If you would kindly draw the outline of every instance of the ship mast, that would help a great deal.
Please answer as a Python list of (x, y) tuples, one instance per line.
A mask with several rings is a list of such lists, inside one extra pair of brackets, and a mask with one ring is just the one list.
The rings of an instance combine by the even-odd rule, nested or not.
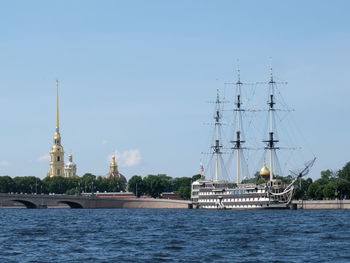
[(275, 82), (273, 78), (272, 67), (270, 70), (270, 81), (268, 82), (269, 86), (269, 100), (267, 104), (269, 105), (268, 111), (269, 113), (269, 139), (264, 141), (267, 145), (266, 144), (265, 149), (269, 150), (270, 154), (270, 181), (274, 180), (273, 179), (273, 164), (274, 166), (273, 154), (274, 150), (278, 149), (280, 148), (275, 146), (278, 141), (278, 140), (274, 139), (274, 114), (275, 110), (274, 105), (276, 104), (274, 99), (275, 87), (276, 82)]
[(222, 103), (219, 98), (219, 90), (217, 90), (217, 97), (215, 102), (216, 106), (214, 120), (215, 118), (215, 144), (211, 147), (213, 148), (213, 152), (215, 155), (216, 160), (215, 165), (215, 180), (218, 181), (219, 179), (219, 155), (222, 154), (221, 150), (220, 150), (222, 147), (222, 145), (220, 145), (220, 126), (222, 125), (221, 120), (221, 113), (220, 104)]
[(240, 80), (240, 70), (238, 70), (238, 79), (236, 83), (237, 94), (236, 103), (235, 101), (236, 108), (233, 110), (237, 112), (237, 123), (236, 140), (230, 142), (235, 144), (232, 148), (232, 149), (237, 151), (236, 163), (237, 183), (238, 185), (240, 181), (240, 155), (242, 148), (243, 150), (242, 145), (245, 141), (241, 139), (241, 117), (242, 119), (241, 113), (246, 110), (241, 108), (242, 103), (241, 100), (241, 87), (243, 84)]

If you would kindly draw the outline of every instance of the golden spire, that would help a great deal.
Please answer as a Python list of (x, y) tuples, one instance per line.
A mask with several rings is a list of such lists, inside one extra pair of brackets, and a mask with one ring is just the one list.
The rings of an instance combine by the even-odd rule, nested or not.
[(111, 165), (114, 166), (116, 165), (115, 158), (116, 160), (115, 153), (112, 157), (112, 161)]
[(56, 128), (54, 136), (54, 144), (56, 145), (60, 145), (61, 143), (61, 137), (59, 131), (59, 102), (58, 83), (58, 79), (56, 79), (57, 90), (56, 105)]
[(59, 106), (58, 91), (58, 79), (56, 79), (57, 91), (57, 100), (56, 104), (57, 102), (56, 108), (57, 106), (56, 111), (56, 131), (58, 134), (59, 130)]
[(110, 164), (110, 172), (113, 173), (118, 173), (118, 166), (115, 160), (116, 159), (116, 155), (114, 151), (114, 155), (112, 157), (112, 162)]

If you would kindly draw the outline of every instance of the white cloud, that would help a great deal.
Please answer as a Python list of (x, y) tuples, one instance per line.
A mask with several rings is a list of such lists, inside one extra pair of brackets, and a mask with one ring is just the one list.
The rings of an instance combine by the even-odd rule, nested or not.
[(50, 160), (50, 155), (49, 154), (45, 154), (45, 155), (40, 156), (37, 158), (37, 162), (46, 162)]
[(4, 161), (0, 161), (0, 166), (3, 167), (10, 166), (10, 162), (6, 161), (2, 160)]
[[(124, 167), (130, 167), (137, 166), (140, 162), (142, 158), (139, 150), (137, 149), (131, 149), (121, 152), (115, 151), (116, 153), (116, 159), (119, 166)], [(112, 155), (109, 155), (108, 158), (108, 162), (110, 162), (112, 157)]]
[(109, 142), (107, 140), (103, 139), (101, 142), (102, 145), (105, 145)]

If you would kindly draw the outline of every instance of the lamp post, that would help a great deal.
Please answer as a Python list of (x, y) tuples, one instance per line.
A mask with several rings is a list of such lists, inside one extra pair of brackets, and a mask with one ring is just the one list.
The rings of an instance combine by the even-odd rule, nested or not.
[(138, 197), (138, 188), (137, 187), (138, 185), (136, 181), (136, 190), (135, 191), (137, 199)]

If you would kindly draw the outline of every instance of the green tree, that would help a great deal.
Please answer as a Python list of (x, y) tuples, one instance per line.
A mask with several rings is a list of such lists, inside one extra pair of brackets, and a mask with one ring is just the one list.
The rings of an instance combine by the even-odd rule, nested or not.
[(141, 176), (135, 175), (133, 176), (132, 176), (128, 182), (128, 191), (134, 193), (136, 197), (139, 197), (144, 194), (146, 189), (145, 188), (145, 184)]
[(321, 171), (321, 179), (329, 181), (336, 176), (335, 175), (332, 170), (326, 169), (328, 170)]
[(173, 179), (173, 192), (177, 192), (178, 193), (181, 187), (191, 187), (192, 179), (193, 178), (187, 177), (177, 177)]
[(202, 175), (200, 174), (195, 174), (197, 175), (193, 175), (192, 178), (192, 182), (196, 181), (202, 177)]
[(108, 192), (118, 192), (125, 191), (126, 187), (126, 183), (121, 179), (116, 177), (114, 177), (106, 179), (108, 184)]
[(68, 178), (66, 178), (59, 176), (56, 176), (52, 177), (48, 177), (44, 178), (43, 183), (44, 192), (49, 193), (64, 194), (69, 188), (69, 183)]
[(13, 181), (15, 185), (15, 191), (21, 193), (36, 193), (40, 186), (41, 186), (41, 182), (40, 178), (37, 178), (33, 176), (25, 176), (21, 177), (15, 177), (13, 180)]
[(307, 191), (307, 197), (312, 199), (316, 199), (316, 192), (318, 187), (315, 182), (311, 184), (310, 184)]
[(243, 184), (247, 184), (251, 183), (252, 184), (256, 184), (258, 180), (257, 178), (246, 178), (242, 180), (241, 183)]
[(185, 199), (189, 199), (191, 195), (191, 188), (192, 178), (190, 177), (178, 177), (173, 179), (174, 184), (174, 188), (173, 189), (181, 198)]
[(275, 180), (276, 179), (279, 179), (280, 180), (286, 184), (287, 184), (291, 183), (293, 179), (294, 179), (292, 175), (284, 176), (274, 175)]
[(159, 197), (161, 193), (163, 193), (166, 188), (166, 182), (161, 176), (157, 175), (148, 175), (148, 176), (144, 178), (145, 188), (147, 194), (154, 198), (155, 198)]
[(350, 196), (350, 183), (349, 181), (342, 178), (337, 178), (334, 180), (335, 188), (336, 186), (337, 196), (334, 196), (340, 199), (347, 198), (349, 198)]
[(350, 162), (348, 162), (338, 173), (338, 177), (348, 181), (350, 182)]
[(72, 188), (68, 190), (64, 193), (67, 195), (75, 195), (79, 194), (79, 192), (76, 188)]
[(96, 176), (90, 173), (85, 173), (81, 178), (80, 180), (81, 184), (82, 191), (85, 192), (95, 192), (96, 188)]
[(330, 181), (326, 178), (321, 178), (309, 185), (307, 192), (307, 196), (310, 198), (318, 200), (322, 200), (324, 197), (324, 191), (323, 193), (324, 188)]
[(98, 176), (95, 182), (96, 186), (96, 191), (103, 192), (108, 192), (109, 188), (109, 182), (107, 178), (104, 178), (100, 176)]
[(181, 185), (178, 191), (179, 196), (184, 199), (190, 199), (191, 195), (191, 187), (188, 185)]
[(174, 181), (172, 177), (168, 176), (165, 174), (158, 174), (157, 176), (161, 179), (164, 185), (164, 189), (163, 192), (174, 192), (173, 185), (174, 185)]
[(255, 183), (258, 184), (265, 184), (266, 182), (264, 178), (259, 178), (257, 182)]
[(323, 198), (329, 199), (333, 199), (335, 198), (336, 184), (333, 182), (329, 182), (328, 184), (324, 185), (323, 190)]
[(300, 178), (296, 184), (295, 186), (296, 188), (294, 196), (294, 199), (306, 199), (307, 197), (307, 192), (309, 187), (312, 183), (312, 179), (311, 178), (303, 179), (305, 178)]
[(0, 193), (4, 193), (15, 192), (16, 190), (16, 186), (13, 180), (10, 176), (0, 176)]

